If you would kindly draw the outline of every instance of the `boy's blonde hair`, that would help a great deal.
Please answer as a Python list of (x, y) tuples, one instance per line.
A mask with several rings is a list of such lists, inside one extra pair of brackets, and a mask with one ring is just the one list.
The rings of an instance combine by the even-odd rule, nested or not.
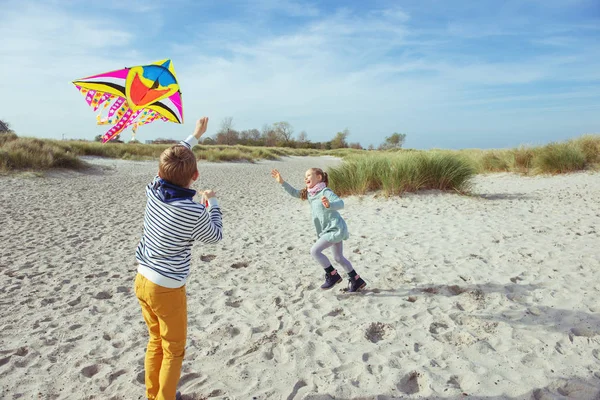
[(176, 185), (183, 187), (187, 187), (197, 171), (197, 161), (193, 152), (183, 145), (176, 145), (167, 149), (161, 154), (159, 164), (159, 176), (164, 180)]

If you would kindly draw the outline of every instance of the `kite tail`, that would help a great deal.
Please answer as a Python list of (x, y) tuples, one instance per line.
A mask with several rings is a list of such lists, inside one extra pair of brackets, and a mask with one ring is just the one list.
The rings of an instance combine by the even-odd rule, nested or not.
[(129, 108), (126, 111), (113, 127), (103, 135), (102, 139), (102, 143), (105, 143), (121, 132), (135, 120), (141, 111), (134, 111)]

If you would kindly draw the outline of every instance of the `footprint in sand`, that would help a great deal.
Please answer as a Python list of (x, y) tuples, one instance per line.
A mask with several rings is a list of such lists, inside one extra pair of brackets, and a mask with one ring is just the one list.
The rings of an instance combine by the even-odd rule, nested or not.
[(241, 305), (243, 301), (242, 299), (238, 299), (236, 300), (227, 300), (225, 304), (230, 307), (237, 308), (239, 308)]
[(201, 258), (201, 261), (209, 262), (215, 259), (216, 257), (216, 255), (209, 254), (207, 255), (201, 255), (200, 260)]
[(413, 394), (417, 393), (421, 390), (421, 386), (423, 385), (424, 376), (419, 372), (413, 371), (405, 376), (397, 385), (397, 389), (402, 392), (406, 394)]
[(441, 323), (435, 322), (430, 325), (429, 332), (434, 334), (438, 334), (448, 329), (448, 325), (444, 323)]
[(341, 308), (337, 308), (333, 310), (326, 314), (324, 315), (327, 316), (334, 317), (339, 315), (343, 313), (343, 309)]
[(178, 384), (180, 387), (195, 379), (197, 379), (201, 377), (202, 375), (199, 373), (189, 373), (182, 376), (181, 377)]
[(99, 368), (98, 365), (94, 364), (95, 365), (92, 365), (85, 367), (81, 370), (81, 374), (86, 377), (89, 378), (93, 377), (95, 375), (99, 372)]
[(460, 384), (458, 376), (454, 375), (450, 377), (450, 378), (447, 382), (447, 383), (450, 387), (451, 388), (455, 389), (462, 390)]
[(380, 322), (370, 323), (365, 332), (365, 336), (370, 342), (375, 343), (388, 338), (394, 333), (394, 329), (389, 325)]
[(109, 381), (109, 385), (113, 383), (118, 377), (127, 373), (127, 371), (123, 369), (121, 369), (109, 375), (108, 379)]
[(231, 268), (238, 269), (243, 268), (247, 268), (249, 264), (246, 262), (239, 262), (231, 265)]
[(139, 372), (136, 377), (136, 381), (140, 384), (145, 385), (145, 371), (143, 370)]
[(20, 357), (23, 357), (27, 355), (29, 351), (27, 347), (21, 347), (13, 354)]
[(575, 327), (570, 330), (572, 335), (575, 336), (591, 338), (599, 334), (599, 332), (591, 329), (588, 327)]
[(98, 293), (97, 293), (95, 297), (96, 299), (103, 300), (110, 299), (114, 296), (108, 292), (106, 291), (102, 291)]

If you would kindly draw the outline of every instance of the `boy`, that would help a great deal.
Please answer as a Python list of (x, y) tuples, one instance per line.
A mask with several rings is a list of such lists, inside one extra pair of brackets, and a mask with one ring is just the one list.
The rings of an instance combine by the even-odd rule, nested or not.
[(141, 306), (143, 317), (148, 327), (149, 337), (145, 359), (145, 374), (146, 394), (148, 399), (161, 400), (181, 399), (181, 394), (176, 389), (180, 376), (187, 335), (187, 309), (185, 284), (190, 272), (191, 249), (193, 242), (216, 243), (222, 239), (222, 215), (213, 191), (209, 190), (202, 193), (202, 205), (191, 200), (197, 192), (189, 188), (199, 177), (196, 158), (191, 149), (206, 131), (209, 118), (205, 117), (197, 121), (194, 133), (178, 145), (166, 149), (160, 157), (158, 176), (146, 187), (147, 201), (145, 212), (143, 234), (136, 251), (136, 259), (139, 264), (135, 284), (135, 292)]

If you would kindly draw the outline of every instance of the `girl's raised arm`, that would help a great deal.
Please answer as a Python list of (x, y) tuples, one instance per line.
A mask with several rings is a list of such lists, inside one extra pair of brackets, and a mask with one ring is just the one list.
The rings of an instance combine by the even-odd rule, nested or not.
[(278, 170), (274, 169), (271, 172), (272, 177), (280, 184), (281, 184), (284, 189), (292, 196), (297, 198), (301, 198), (301, 196), (300, 191), (292, 187), (291, 185), (284, 181), (280, 174)]

